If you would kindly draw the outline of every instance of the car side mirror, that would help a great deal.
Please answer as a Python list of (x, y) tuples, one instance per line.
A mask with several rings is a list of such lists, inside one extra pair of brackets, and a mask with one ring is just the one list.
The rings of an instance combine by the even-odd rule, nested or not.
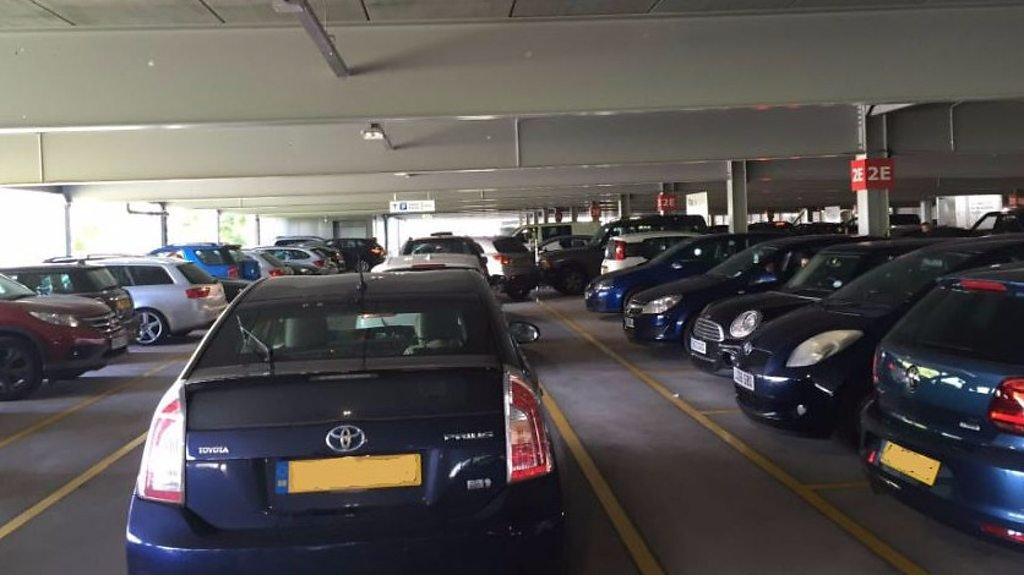
[(675, 261), (670, 264), (671, 268), (677, 270), (682, 269), (685, 265), (686, 261)]
[(509, 331), (514, 340), (520, 344), (528, 344), (538, 341), (540, 337), (540, 329), (535, 325), (527, 322), (519, 321), (511, 321), (508, 325)]

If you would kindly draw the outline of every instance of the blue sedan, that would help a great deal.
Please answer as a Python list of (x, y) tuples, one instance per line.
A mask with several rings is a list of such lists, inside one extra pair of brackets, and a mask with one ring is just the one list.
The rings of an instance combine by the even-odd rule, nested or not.
[(778, 236), (773, 234), (759, 233), (743, 234), (723, 234), (703, 236), (683, 241), (642, 265), (601, 275), (589, 283), (584, 293), (587, 309), (591, 311), (615, 313), (622, 312), (629, 297), (653, 286), (701, 274), (751, 245)]
[(977, 534), (1024, 546), (1024, 353), (1020, 346), (1019, 331), (1024, 322), (1024, 267), (997, 271), (966, 272), (946, 279), (905, 316), (881, 343), (876, 353), (874, 375), (878, 395), (862, 413), (862, 455), (871, 483), (927, 513)]

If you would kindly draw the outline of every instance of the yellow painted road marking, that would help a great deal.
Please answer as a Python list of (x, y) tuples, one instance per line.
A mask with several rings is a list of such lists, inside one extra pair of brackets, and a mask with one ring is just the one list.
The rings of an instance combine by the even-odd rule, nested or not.
[(0, 439), (0, 450), (14, 442), (37, 432), (56, 423), (65, 418), (90, 406), (107, 397), (122, 391), (139, 383), (142, 379), (150, 376), (177, 362), (181, 362), (189, 356), (184, 356), (173, 359), (157, 366), (137, 377), (125, 383), (94, 395), (80, 402), (61, 412), (51, 415), (15, 433)]
[(736, 414), (741, 412), (737, 407), (732, 409), (718, 409), (704, 410), (700, 411), (700, 413), (707, 416), (712, 415)]
[(925, 574), (922, 568), (863, 526), (855, 521), (773, 462), (691, 405), (678, 397), (660, 382), (598, 340), (575, 322), (556, 309), (537, 299), (538, 304), (588, 342), (625, 368), (637, 378), (680, 410), (719, 438), (841, 528), (878, 556), (903, 573), (912, 574)]
[(143, 433), (95, 464), (87, 470), (0, 527), (0, 540), (2, 540), (38, 516), (89, 481), (104, 471), (144, 442), (147, 434)]
[(664, 570), (654, 556), (643, 538), (623, 508), (565, 416), (552, 397), (545, 389), (542, 400), (552, 420), (590, 485), (641, 574), (664, 574)]
[(811, 490), (818, 491), (843, 490), (852, 489), (865, 489), (870, 487), (869, 483), (865, 481), (853, 481), (851, 482), (819, 483), (817, 484), (805, 484), (805, 487)]

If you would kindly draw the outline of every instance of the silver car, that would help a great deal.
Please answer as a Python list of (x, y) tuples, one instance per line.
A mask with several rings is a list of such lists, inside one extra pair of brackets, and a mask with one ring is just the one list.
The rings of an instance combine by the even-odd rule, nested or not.
[(253, 248), (250, 251), (270, 254), (286, 264), (298, 264), (315, 267), (322, 274), (334, 274), (339, 272), (338, 268), (334, 266), (328, 258), (314, 251), (311, 247), (293, 246), (265, 246)]
[(268, 252), (261, 252), (253, 250), (242, 250), (244, 256), (251, 258), (259, 264), (260, 278), (265, 278), (289, 275), (294, 275), (293, 270), (286, 264)]
[(193, 263), (170, 258), (148, 257), (119, 257), (98, 260), (97, 263), (107, 267), (123, 287), (131, 294), (139, 319), (136, 341), (143, 346), (157, 344), (172, 335), (183, 335), (195, 330), (209, 327), (226, 307), (227, 303), (222, 285), (214, 278)]

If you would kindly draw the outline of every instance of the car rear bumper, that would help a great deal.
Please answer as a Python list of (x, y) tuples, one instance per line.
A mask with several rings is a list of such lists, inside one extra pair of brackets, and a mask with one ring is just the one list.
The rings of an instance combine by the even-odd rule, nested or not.
[[(986, 450), (928, 438), (928, 434), (883, 413), (873, 400), (861, 413), (862, 436), (860, 453), (864, 469), (874, 485), (893, 494), (901, 500), (927, 514), (972, 533), (982, 534), (981, 525), (988, 524), (1019, 532), (1024, 532), (1024, 461), (1004, 449), (985, 455)], [(929, 486), (881, 464), (877, 457), (884, 442), (892, 442), (941, 462), (935, 485)], [(868, 454), (876, 453), (873, 464), (868, 462)]]
[[(410, 536), (357, 541), (323, 541), (299, 543), (284, 532), (261, 535), (204, 533), (183, 509), (133, 498), (126, 547), (128, 573), (475, 573), (557, 572), (561, 566), (564, 535), (564, 517), (560, 512), (540, 519), (499, 523), (476, 529), (441, 529)], [(136, 521), (141, 515), (146, 517), (145, 526), (157, 526), (155, 530), (145, 530), (142, 523)], [(173, 532), (174, 538), (160, 537)]]

